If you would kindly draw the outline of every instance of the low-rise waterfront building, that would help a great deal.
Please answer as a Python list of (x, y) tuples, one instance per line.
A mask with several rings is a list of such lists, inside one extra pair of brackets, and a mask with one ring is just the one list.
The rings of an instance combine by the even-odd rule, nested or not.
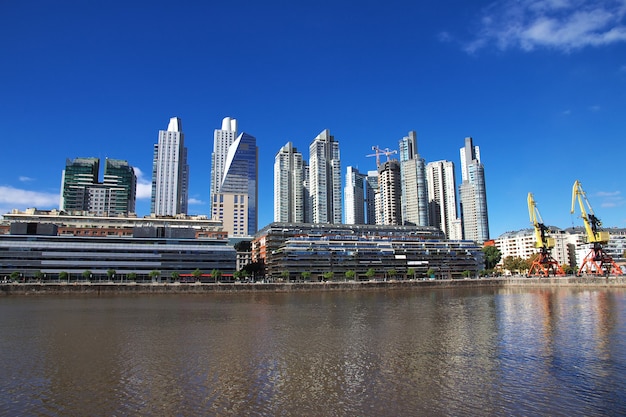
[(56, 226), (49, 224), (25, 223), (13, 223), (11, 227), (11, 234), (0, 235), (0, 276), (5, 279), (15, 273), (19, 273), (20, 277), (26, 279), (60, 280), (62, 272), (68, 274), (68, 280), (100, 280), (104, 279), (125, 280), (132, 274), (139, 280), (154, 279), (172, 279), (173, 273), (190, 274), (197, 270), (209, 275), (213, 270), (218, 270), (225, 275), (232, 275), (236, 267), (236, 256), (235, 249), (222, 239), (195, 238), (195, 230), (188, 228), (139, 227), (133, 229), (133, 236), (87, 236), (59, 235)]
[[(580, 227), (561, 229), (554, 227), (550, 227), (549, 237), (554, 239), (555, 245), (551, 252), (554, 259), (561, 265), (568, 265), (575, 268), (581, 265), (584, 258), (590, 251), (591, 245), (586, 242), (586, 233), (584, 228)], [(535, 246), (535, 235), (534, 229), (524, 229), (517, 231), (506, 232), (493, 241), (495, 245), (499, 250), (501, 255), (500, 267), (506, 257), (518, 257), (522, 259), (528, 259), (539, 251)], [(604, 247), (605, 251), (620, 265), (626, 265), (626, 259), (624, 255), (626, 248), (626, 229), (620, 228), (604, 229), (609, 232), (610, 240)]]
[(271, 223), (256, 234), (252, 244), (253, 260), (265, 264), (267, 275), (274, 278), (283, 277), (300, 278), (303, 272), (308, 272), (313, 280), (321, 279), (326, 272), (333, 272), (335, 278), (343, 279), (346, 271), (354, 271), (357, 277), (364, 279), (369, 269), (373, 269), (376, 277), (389, 277), (389, 272), (395, 272), (396, 278), (426, 277), (428, 271), (440, 278), (460, 278), (465, 275), (476, 276), (484, 267), (483, 251), (475, 242), (445, 240), (442, 232), (438, 228), (425, 226), (359, 225), (333, 224), (315, 224)]

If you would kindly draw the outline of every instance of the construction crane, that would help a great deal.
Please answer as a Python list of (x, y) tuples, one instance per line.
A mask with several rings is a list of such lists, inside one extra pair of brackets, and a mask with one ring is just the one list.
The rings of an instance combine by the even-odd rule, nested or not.
[(555, 244), (555, 239), (546, 235), (551, 232), (548, 227), (544, 225), (543, 221), (535, 202), (532, 193), (528, 193), (528, 208), (531, 223), (535, 230), (535, 248), (539, 249), (538, 256), (533, 260), (527, 276), (539, 276), (548, 277), (552, 271), (552, 275), (566, 275), (563, 269), (559, 264), (551, 255), (551, 251)]
[(599, 219), (595, 216), (579, 181), (577, 179), (573, 185), (571, 213), (575, 213), (575, 206), (576, 200), (578, 200), (582, 218), (584, 222), (586, 234), (586, 243), (591, 243), (591, 249), (584, 259), (578, 272), (578, 277), (583, 273), (597, 275), (622, 275), (621, 269), (611, 257), (605, 251), (603, 247), (609, 240), (609, 232), (598, 230), (602, 224)]
[(388, 162), (389, 160), (390, 155), (397, 153), (397, 150), (390, 150), (389, 148), (381, 149), (377, 146), (372, 146), (372, 150), (376, 151), (374, 152), (376, 153), (367, 155), (367, 157), (371, 157), (375, 156), (376, 158), (376, 164), (378, 169), (380, 166), (380, 155), (382, 154), (386, 155)]

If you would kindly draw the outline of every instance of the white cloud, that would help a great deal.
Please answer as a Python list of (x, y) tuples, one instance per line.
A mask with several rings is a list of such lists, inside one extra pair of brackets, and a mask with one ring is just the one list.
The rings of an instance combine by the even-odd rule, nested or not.
[(204, 201), (197, 199), (193, 198), (189, 198), (188, 200), (188, 204), (191, 205), (204, 205), (205, 203)]
[(475, 37), (464, 48), (468, 53), (472, 53), (491, 44), (495, 44), (501, 50), (516, 48), (529, 51), (542, 47), (567, 52), (589, 46), (600, 46), (626, 41), (626, 24), (624, 20), (626, 13), (626, 0), (506, 0), (492, 4), (484, 10)]
[(145, 179), (142, 171), (138, 167), (133, 167), (136, 177), (137, 175), (136, 199), (140, 200), (145, 199), (150, 199), (152, 191), (151, 179)]
[(20, 182), (30, 182), (34, 181), (34, 179), (26, 176), (21, 176), (18, 178)]
[(0, 207), (5, 208), (3, 212), (5, 213), (15, 208), (19, 209), (32, 208), (48, 209), (58, 207), (60, 198), (60, 194), (25, 190), (7, 186), (0, 186)]

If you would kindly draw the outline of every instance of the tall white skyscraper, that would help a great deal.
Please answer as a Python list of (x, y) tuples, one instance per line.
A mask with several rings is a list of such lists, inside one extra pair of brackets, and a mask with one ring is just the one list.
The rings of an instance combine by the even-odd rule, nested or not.
[(428, 211), (428, 198), (426, 181), (425, 162), (423, 158), (419, 155), (417, 148), (417, 139), (415, 131), (410, 131), (408, 135), (399, 141), (402, 194), (402, 224), (407, 225), (429, 226)]
[(211, 157), (211, 173), (210, 194), (213, 195), (219, 190), (224, 174), (227, 154), (230, 147), (237, 138), (237, 120), (229, 117), (223, 119), (221, 129), (215, 129), (214, 134), (213, 151)]
[(305, 211), (306, 207), (305, 200), (305, 165), (302, 154), (293, 146), (292, 142), (288, 142), (275, 156), (274, 169), (274, 222), (282, 222), (301, 223), (305, 222)]
[(480, 151), (478, 146), (473, 146), (473, 141), (470, 136), (465, 139), (465, 146), (460, 149), (462, 180), (460, 187), (460, 207), (463, 235), (463, 239), (475, 241), (481, 243), (489, 240), (489, 232), (487, 206), (486, 189), (483, 164), (480, 159)]
[(154, 145), (152, 179), (151, 212), (158, 216), (173, 216), (179, 214), (187, 214), (188, 202), (189, 168), (187, 161), (187, 149), (184, 144), (184, 135), (182, 131), (182, 120), (177, 117), (172, 117), (169, 122), (167, 130), (159, 130), (158, 143)]
[(428, 189), (430, 225), (440, 228), (445, 234), (447, 239), (454, 240), (458, 240), (462, 239), (462, 232), (457, 210), (456, 185), (454, 169), (454, 164), (449, 161), (435, 161), (427, 164), (426, 169)]
[(360, 173), (356, 168), (349, 166), (347, 168), (344, 192), (345, 214), (345, 224), (365, 224), (365, 205), (366, 175)]
[(309, 172), (311, 219), (312, 223), (325, 223), (340, 224), (342, 220), (341, 174), (339, 144), (330, 133), (328, 128), (319, 134), (311, 143), (309, 149), (310, 153)]
[(237, 135), (237, 120), (226, 117), (222, 123), (222, 129), (216, 129), (214, 133), (214, 150), (212, 154), (211, 183), (211, 217), (222, 222), (224, 230), (228, 232), (229, 236), (252, 236), (257, 231), (258, 225), (258, 149), (256, 145), (256, 138), (244, 132)]

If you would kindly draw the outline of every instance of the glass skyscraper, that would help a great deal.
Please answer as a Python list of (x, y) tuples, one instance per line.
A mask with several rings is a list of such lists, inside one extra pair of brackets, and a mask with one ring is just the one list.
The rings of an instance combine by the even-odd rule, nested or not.
[(216, 129), (214, 133), (214, 150), (212, 154), (211, 183), (211, 214), (213, 219), (222, 221), (224, 230), (228, 232), (229, 236), (251, 236), (256, 233), (258, 226), (258, 149), (256, 145), (256, 138), (244, 132), (233, 138), (237, 133), (237, 120), (226, 117), (222, 123), (222, 129)]
[(100, 162), (99, 158), (77, 158), (73, 160), (67, 160), (65, 169), (62, 176), (63, 180), (60, 209), (66, 212), (79, 212), (102, 216), (128, 215), (135, 212), (136, 188), (136, 176), (133, 168), (125, 161), (121, 160), (105, 159), (104, 182), (100, 183), (98, 179)]
[(402, 224), (406, 225), (429, 226), (428, 207), (428, 197), (426, 180), (425, 163), (424, 159), (419, 154), (417, 148), (417, 139), (415, 131), (410, 131), (408, 135), (399, 141), (402, 196)]

